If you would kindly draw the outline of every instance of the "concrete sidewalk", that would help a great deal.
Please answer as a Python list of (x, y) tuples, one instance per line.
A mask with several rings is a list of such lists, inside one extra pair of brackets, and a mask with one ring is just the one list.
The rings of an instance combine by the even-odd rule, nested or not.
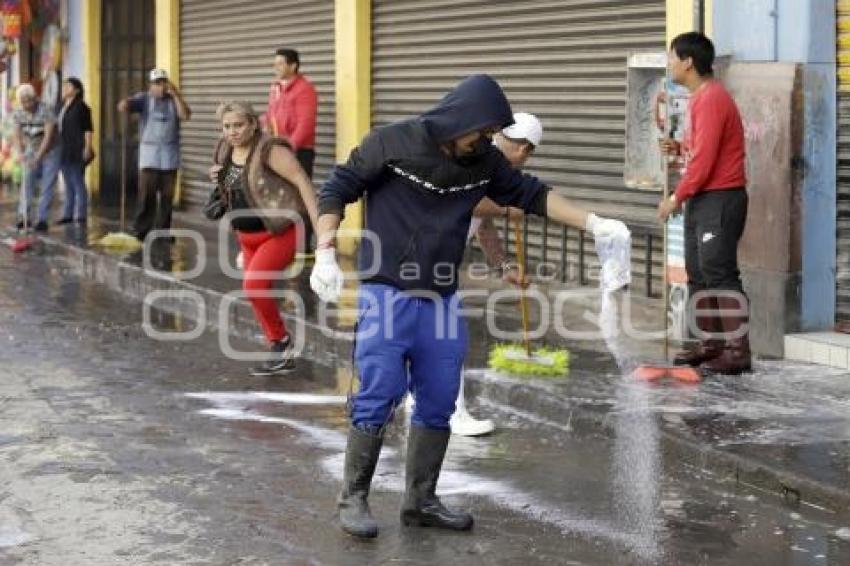
[[(786, 499), (790, 505), (816, 505), (845, 515), (850, 507), (850, 373), (800, 363), (757, 361), (754, 374), (736, 378), (711, 378), (696, 386), (637, 383), (623, 376), (632, 364), (662, 357), (661, 341), (643, 339), (661, 327), (659, 302), (624, 294), (601, 312), (619, 317), (608, 333), (599, 333), (600, 296), (596, 289), (539, 288), (548, 298), (568, 297), (557, 317), (550, 313), (546, 320), (568, 326), (570, 331), (593, 333), (594, 337), (564, 339), (552, 323), (541, 341), (571, 351), (571, 373), (563, 379), (529, 379), (502, 375), (486, 369), (486, 355), (495, 341), (485, 327), (483, 311), (470, 318), (471, 347), (466, 372), (468, 394), (477, 397), (480, 405), (518, 414), (547, 426), (556, 434), (568, 434), (578, 421), (609, 427), (624, 414), (650, 415), (659, 428), (664, 457), (711, 474), (760, 488)], [(219, 252), (231, 262), (236, 250), (232, 243), (218, 244), (215, 225), (177, 214), (174, 227), (195, 231), (205, 243), (202, 255), (190, 238), (179, 236), (174, 244), (163, 241), (151, 245), (147, 270), (141, 252), (124, 256), (111, 255), (91, 244), (117, 225), (109, 218), (91, 218), (88, 227), (54, 227), (29, 254), (41, 254), (54, 268), (104, 284), (140, 305), (155, 291), (186, 291), (185, 297), (156, 300), (155, 309), (172, 314), (188, 332), (199, 322), (224, 334), (260, 339), (250, 306), (243, 300), (230, 301), (229, 293), (242, 287), (238, 278), (228, 277), (217, 260)], [(307, 284), (309, 269), (282, 287), (292, 293), (283, 304), (289, 326), (306, 339), (303, 355), (328, 366), (337, 376), (341, 391), (350, 385), (351, 316), (333, 316), (319, 322), (322, 312)], [(517, 329), (520, 324), (516, 302), (507, 298), (489, 314), (500, 329)], [(466, 301), (469, 309), (483, 304), (491, 291), (505, 287), (496, 279), (465, 282), (464, 288), (483, 289), (482, 296)], [(5, 203), (0, 214), (0, 236), (12, 236), (10, 205)], [(197, 277), (185, 278), (201, 258), (204, 265)], [(200, 317), (197, 300), (184, 300), (189, 295), (202, 300), (206, 316)], [(534, 323), (540, 323), (539, 312), (535, 312)], [(637, 331), (623, 333), (624, 326)], [(222, 317), (222, 305), (229, 306)]]

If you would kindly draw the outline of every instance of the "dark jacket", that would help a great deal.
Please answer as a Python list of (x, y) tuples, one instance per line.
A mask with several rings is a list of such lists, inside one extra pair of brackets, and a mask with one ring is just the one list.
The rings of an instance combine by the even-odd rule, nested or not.
[(456, 159), (441, 152), (440, 145), (474, 131), (504, 127), (512, 123), (512, 110), (499, 85), (486, 74), (466, 78), (434, 108), (421, 116), (374, 129), (351, 154), (346, 164), (336, 167), (320, 193), (319, 213), (342, 213), (344, 206), (365, 195), (367, 232), (361, 245), (359, 261), (362, 280), (387, 284), (409, 291), (425, 290), (447, 295), (457, 290), (457, 271), (463, 256), (468, 229), (474, 207), (485, 195), (500, 204), (519, 207), (530, 213), (544, 215), (548, 187), (536, 178), (515, 170), (496, 147), (483, 137), (475, 156)]
[(62, 163), (83, 163), (83, 152), (85, 148), (85, 133), (93, 131), (91, 112), (87, 104), (77, 97), (70, 105), (61, 117), (61, 124), (59, 124), (59, 138), (61, 145)]

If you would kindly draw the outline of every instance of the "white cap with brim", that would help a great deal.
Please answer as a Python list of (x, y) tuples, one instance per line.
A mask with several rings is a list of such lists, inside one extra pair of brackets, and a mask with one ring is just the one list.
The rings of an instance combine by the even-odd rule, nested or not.
[(542, 142), (543, 134), (543, 129), (542, 124), (536, 116), (528, 113), (515, 113), (513, 116), (514, 124), (503, 129), (502, 133), (504, 136), (513, 140), (526, 140), (536, 147)]
[(155, 68), (150, 71), (149, 76), (149, 82), (155, 82), (161, 80), (167, 80), (168, 76), (167, 72), (163, 69), (159, 68)]

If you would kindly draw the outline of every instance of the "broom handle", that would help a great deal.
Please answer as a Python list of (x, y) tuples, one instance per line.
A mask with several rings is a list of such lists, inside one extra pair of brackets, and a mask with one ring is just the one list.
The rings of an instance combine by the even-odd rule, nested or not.
[(523, 241), (519, 218), (514, 219), (514, 225), (516, 249), (520, 285), (519, 286), (522, 318), (523, 332), (523, 339), (527, 356), (531, 358), (531, 348), (528, 336), (528, 330), (529, 320), (528, 307), (524, 289), (522, 283), (525, 277), (525, 258)]
[[(669, 358), (669, 292), (668, 269), (668, 219), (663, 222), (663, 234), (662, 269), (664, 317), (664, 359), (666, 363)], [(666, 153), (662, 155), (663, 183), (663, 198), (665, 202), (668, 199), (670, 190), (669, 183), (669, 157)], [(664, 124), (664, 134), (665, 138), (671, 139), (673, 134), (672, 130), (672, 126), (669, 114), (670, 102), (665, 102), (666, 106)]]
[[(668, 221), (665, 220), (663, 227), (663, 258), (662, 265), (663, 273), (662, 277), (663, 283), (664, 325), (664, 357), (665, 361), (669, 359), (669, 296), (668, 267)], [(668, 177), (669, 173), (669, 167), (666, 154), (662, 157), (664, 162), (663, 197), (665, 201), (669, 198), (669, 181)]]
[(26, 236), (29, 229), (28, 219), (29, 215), (30, 199), (29, 200), (24, 182), (26, 173), (27, 163), (27, 159), (22, 159), (21, 166), (24, 171), (21, 177), (21, 181), (19, 189), (21, 194), (23, 195), (24, 210), (23, 221), (24, 236)]
[(128, 125), (128, 121), (127, 112), (122, 112), (121, 125), (121, 185), (120, 208), (120, 232), (124, 234), (126, 221), (125, 215), (126, 203), (127, 173), (126, 169), (127, 163), (127, 153), (126, 140)]

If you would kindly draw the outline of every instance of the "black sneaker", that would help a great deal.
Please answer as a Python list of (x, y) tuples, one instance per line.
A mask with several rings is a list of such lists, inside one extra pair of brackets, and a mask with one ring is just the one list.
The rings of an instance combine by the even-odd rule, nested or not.
[(67, 217), (60, 219), (57, 223), (57, 224), (62, 225), (69, 224), (73, 222), (73, 219), (69, 217)]
[(295, 369), (295, 363), (291, 344), (291, 340), (288, 336), (285, 340), (276, 342), (272, 345), (270, 358), (266, 361), (250, 369), (251, 376), (265, 376), (278, 375), (288, 373)]
[(34, 229), (36, 232), (47, 233), (48, 229), (48, 224), (44, 221), (40, 221), (35, 225)]

